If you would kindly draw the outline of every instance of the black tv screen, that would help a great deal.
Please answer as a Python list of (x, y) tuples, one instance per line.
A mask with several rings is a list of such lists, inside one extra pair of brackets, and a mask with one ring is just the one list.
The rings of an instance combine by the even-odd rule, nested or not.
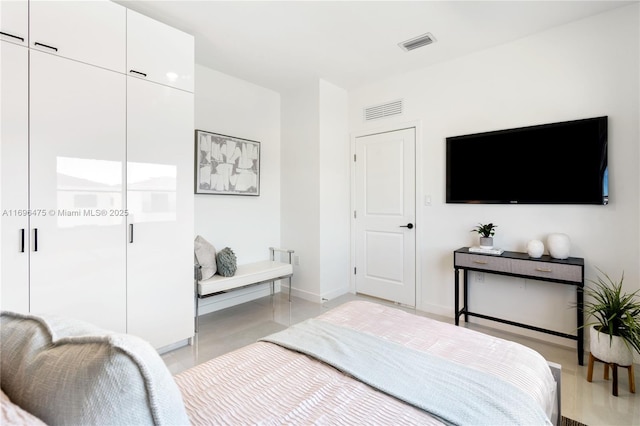
[(446, 203), (547, 204), (608, 204), (607, 140), (608, 128), (608, 116), (473, 134), (446, 138)]

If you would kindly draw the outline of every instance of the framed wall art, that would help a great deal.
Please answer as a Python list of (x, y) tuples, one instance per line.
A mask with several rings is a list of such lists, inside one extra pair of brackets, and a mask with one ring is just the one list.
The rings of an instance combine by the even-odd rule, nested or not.
[(254, 196), (260, 195), (260, 142), (199, 130), (195, 130), (195, 194), (249, 195)]

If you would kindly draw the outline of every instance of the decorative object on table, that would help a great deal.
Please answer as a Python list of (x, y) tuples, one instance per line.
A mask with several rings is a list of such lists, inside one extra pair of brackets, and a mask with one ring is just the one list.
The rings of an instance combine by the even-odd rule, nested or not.
[(565, 259), (569, 257), (570, 249), (570, 241), (569, 236), (563, 233), (553, 233), (547, 236), (547, 247), (549, 251), (550, 256), (557, 259)]
[(588, 280), (595, 286), (586, 289), (587, 300), (584, 305), (584, 311), (589, 318), (593, 317), (596, 321), (586, 323), (583, 327), (589, 327), (590, 333), (590, 356), (588, 368), (588, 381), (592, 381), (593, 365), (595, 360), (605, 363), (605, 378), (608, 378), (608, 368), (612, 367), (614, 371), (613, 395), (617, 396), (617, 366), (628, 367), (630, 391), (635, 394), (635, 388), (633, 367), (634, 351), (640, 352), (640, 301), (639, 290), (629, 293), (624, 293), (622, 289), (624, 272), (618, 282), (614, 281), (605, 273), (598, 269), (600, 273), (596, 280)]
[(528, 242), (527, 247), (527, 252), (531, 258), (539, 258), (543, 255), (544, 251), (544, 244), (539, 240), (532, 240)]
[(201, 266), (200, 271), (200, 276), (199, 280), (205, 280), (213, 276), (217, 271), (216, 251), (214, 246), (205, 239), (199, 235), (194, 239), (194, 250), (197, 263)]
[(504, 249), (494, 247), (490, 248), (484, 248), (476, 246), (472, 247), (469, 247), (468, 251), (474, 253), (478, 253), (494, 255), (500, 255), (504, 253)]
[(233, 276), (237, 269), (237, 261), (236, 256), (232, 250), (228, 247), (226, 247), (217, 253), (216, 259), (217, 267), (217, 273), (222, 276), (229, 277)]
[(495, 233), (495, 228), (498, 226), (491, 223), (485, 224), (479, 223), (475, 228), (470, 231), (472, 232), (476, 232), (480, 235), (480, 239), (479, 244), (480, 248), (489, 249), (493, 248), (493, 237)]
[(195, 130), (196, 165), (195, 176), (195, 194), (260, 195), (260, 142), (199, 130)]

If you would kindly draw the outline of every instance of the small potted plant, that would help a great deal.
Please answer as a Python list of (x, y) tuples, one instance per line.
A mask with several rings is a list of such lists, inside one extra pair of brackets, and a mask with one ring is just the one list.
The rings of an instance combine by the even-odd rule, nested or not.
[(622, 366), (628, 366), (633, 364), (633, 350), (640, 352), (640, 301), (639, 290), (629, 293), (623, 293), (622, 288), (624, 277), (624, 271), (619, 281), (614, 281), (605, 273), (598, 269), (601, 275), (598, 275), (597, 280), (589, 280), (594, 286), (584, 291), (590, 300), (584, 303), (584, 311), (589, 318), (593, 317), (596, 321), (585, 324), (584, 327), (589, 327), (590, 335), (590, 347), (591, 355), (604, 362), (616, 364)]
[(479, 244), (481, 248), (489, 249), (493, 248), (493, 237), (495, 233), (495, 229), (497, 226), (492, 223), (484, 224), (479, 223), (475, 228), (470, 231), (473, 232), (477, 232), (480, 236), (480, 242)]

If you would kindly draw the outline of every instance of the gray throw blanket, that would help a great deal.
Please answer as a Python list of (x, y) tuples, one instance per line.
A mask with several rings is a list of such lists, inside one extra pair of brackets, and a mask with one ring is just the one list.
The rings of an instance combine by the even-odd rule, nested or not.
[(424, 352), (417, 351), (374, 336), (319, 320), (312, 319), (261, 339), (310, 356), (324, 362), (372, 387), (432, 414), (447, 424), (458, 425), (547, 425), (551, 424), (540, 406), (529, 396), (513, 385), (493, 376)]

